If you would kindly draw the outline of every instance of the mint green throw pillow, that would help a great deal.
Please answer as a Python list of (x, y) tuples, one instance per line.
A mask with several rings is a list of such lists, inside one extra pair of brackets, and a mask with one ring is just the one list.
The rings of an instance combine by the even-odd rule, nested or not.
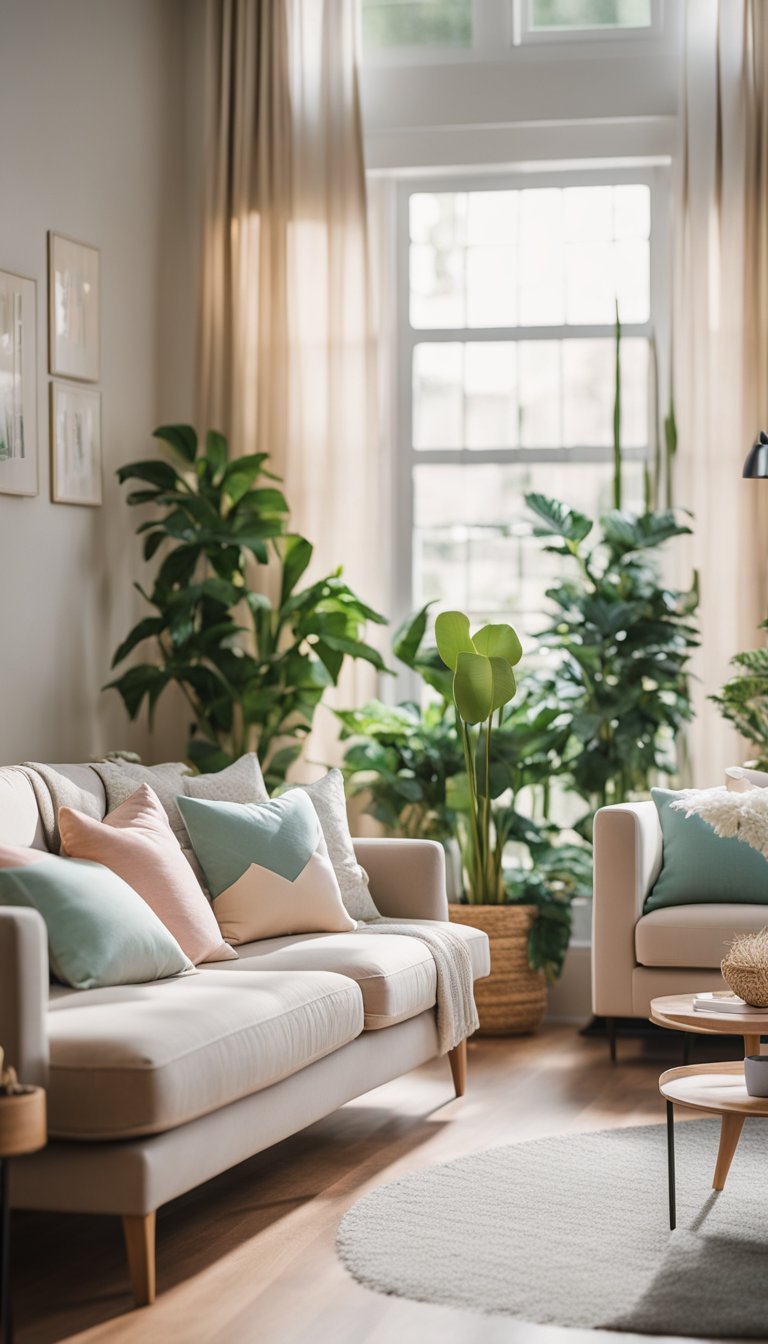
[(684, 812), (672, 810), (671, 803), (682, 796), (679, 792), (657, 788), (651, 791), (662, 829), (663, 845), (662, 869), (644, 904), (644, 913), (671, 906), (707, 903), (768, 904), (768, 861), (758, 852), (736, 838), (718, 837), (711, 826), (696, 815), (686, 816)]
[(315, 808), (307, 794), (298, 789), (261, 804), (205, 801), (182, 795), (176, 800), (212, 896), (214, 912), (224, 939), (235, 947), (252, 941), (298, 933), (350, 931), (357, 926), (346, 912)]
[(48, 855), (32, 863), (0, 869), (0, 906), (23, 906), (37, 910), (47, 926), (50, 968), (57, 979), (75, 988), (83, 989), (148, 982), (169, 977), (194, 968), (178, 944), (141, 896), (111, 870), (94, 862)]

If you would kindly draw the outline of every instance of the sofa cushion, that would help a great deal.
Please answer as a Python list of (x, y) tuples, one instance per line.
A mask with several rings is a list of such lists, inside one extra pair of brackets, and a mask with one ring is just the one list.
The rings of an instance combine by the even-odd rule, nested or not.
[(225, 940), (234, 945), (296, 933), (353, 931), (355, 923), (345, 910), (316, 811), (306, 794), (297, 790), (261, 804), (240, 804), (179, 797), (177, 802), (212, 895), (214, 912)]
[(252, 973), (235, 978), (216, 970), (174, 981), (77, 993), (61, 989), (53, 991), (48, 1012), (50, 1071), (48, 1098), (49, 1130), (53, 1137), (84, 1140), (110, 1140), (160, 1132), (185, 1123), (277, 1082), (353, 1040), (363, 1028), (363, 1007), (360, 991), (347, 977), (319, 972), (300, 975), (288, 972)]
[(768, 904), (768, 862), (762, 855), (736, 837), (722, 839), (701, 817), (673, 809), (672, 803), (685, 797), (685, 793), (655, 788), (651, 792), (658, 812), (663, 838), (663, 857), (661, 871), (644, 904), (644, 914), (660, 908), (703, 903)]
[(346, 910), (355, 921), (367, 921), (379, 918), (379, 912), (370, 893), (367, 874), (357, 860), (349, 826), (343, 775), (339, 769), (332, 769), (321, 779), (309, 784), (293, 785), (288, 788), (301, 788), (309, 797), (317, 813)]
[(237, 953), (224, 942), (210, 904), (183, 855), (160, 801), (148, 784), (142, 784), (126, 801), (100, 821), (67, 807), (59, 808), (59, 821), (63, 853), (71, 857), (94, 861), (107, 867), (136, 891), (169, 930), (192, 962), (233, 960)]
[(106, 867), (96, 863), (51, 855), (31, 848), (0, 847), (0, 905), (28, 907), (37, 911), (46, 924), (49, 960), (53, 975), (64, 984), (81, 989), (142, 983), (178, 975), (194, 968), (174, 938), (142, 898), (122, 879)]
[[(399, 934), (369, 934), (362, 928), (347, 934), (316, 934), (264, 940), (239, 947), (239, 961), (217, 968), (217, 972), (265, 970), (327, 970), (348, 976), (359, 984), (363, 996), (366, 1031), (388, 1027), (433, 1007), (436, 1001), (436, 973), (434, 960), (427, 946), (417, 938)], [(487, 937), (481, 930), (450, 924), (451, 931), (466, 940), (470, 950), (475, 978), (488, 975), (490, 967)]]
[(768, 911), (764, 905), (708, 903), (699, 905), (683, 905), (660, 909), (643, 916), (635, 927), (636, 958), (639, 964), (650, 967), (689, 967), (717, 969), (734, 937), (739, 934), (758, 931), (768, 923)]

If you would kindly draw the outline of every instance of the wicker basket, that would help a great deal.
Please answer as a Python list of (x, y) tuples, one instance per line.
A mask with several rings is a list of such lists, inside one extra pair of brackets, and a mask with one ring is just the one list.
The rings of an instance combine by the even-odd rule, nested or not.
[(768, 927), (757, 933), (744, 935), (735, 939), (721, 965), (722, 974), (731, 990), (752, 1007), (768, 1008)]
[(454, 922), (480, 929), (488, 935), (490, 941), (491, 975), (475, 983), (475, 995), (480, 1021), (480, 1035), (512, 1035), (533, 1031), (539, 1027), (546, 1011), (547, 999), (546, 981), (542, 971), (532, 971), (528, 962), (528, 933), (538, 913), (536, 907), (524, 905), (477, 905), (449, 904), (450, 919)]

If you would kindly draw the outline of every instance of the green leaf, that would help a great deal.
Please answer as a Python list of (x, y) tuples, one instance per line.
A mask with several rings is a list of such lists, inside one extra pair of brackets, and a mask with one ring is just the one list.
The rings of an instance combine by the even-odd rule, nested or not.
[(516, 665), (522, 657), (522, 646), (515, 630), (509, 624), (489, 624), (480, 629), (472, 638), (476, 651), (490, 658), (496, 657), (504, 659), (511, 667)]
[(158, 550), (160, 546), (167, 538), (165, 533), (161, 530), (157, 530), (146, 536), (143, 547), (143, 553), (145, 561), (150, 560)]
[(189, 425), (181, 424), (158, 427), (153, 433), (153, 437), (165, 442), (188, 463), (194, 463), (198, 448), (198, 439), (195, 429)]
[(228, 465), (222, 480), (222, 491), (234, 504), (238, 503), (249, 490), (254, 480), (263, 473), (262, 468), (268, 456), (265, 452), (238, 457)]
[(210, 466), (211, 480), (215, 479), (227, 466), (229, 450), (227, 440), (223, 434), (214, 430), (208, 430), (206, 435), (205, 448), (205, 456)]
[(489, 660), (492, 672), (492, 711), (499, 709), (510, 701), (516, 693), (516, 680), (510, 664), (504, 657), (491, 656)]
[(188, 740), (187, 751), (188, 758), (198, 771), (205, 774), (217, 773), (232, 763), (232, 756), (221, 747), (198, 736), (193, 736)]
[(156, 579), (155, 590), (165, 590), (177, 584), (187, 584), (191, 578), (200, 555), (201, 549), (199, 545), (182, 544), (169, 553), (166, 557), (161, 566)]
[(459, 656), (463, 653), (470, 654), (475, 653), (475, 647), (470, 635), (470, 625), (468, 617), (463, 613), (456, 611), (440, 612), (435, 622), (435, 633), (437, 646), (440, 656), (447, 667), (455, 673)]
[(526, 504), (540, 521), (540, 526), (534, 529), (534, 535), (539, 536), (551, 534), (562, 537), (571, 544), (577, 544), (585, 538), (592, 529), (593, 524), (586, 516), (549, 497), (537, 492), (531, 492), (525, 495)]
[(118, 647), (115, 653), (111, 664), (113, 668), (119, 663), (141, 642), (146, 639), (160, 634), (166, 626), (165, 617), (146, 617), (137, 623), (126, 638)]
[(128, 670), (119, 678), (109, 683), (107, 687), (116, 689), (122, 698), (129, 716), (133, 720), (138, 716), (144, 699), (148, 699), (151, 719), (155, 704), (161, 692), (172, 678), (165, 670), (149, 664), (141, 664)]
[(283, 606), (292, 593), (298, 580), (305, 572), (311, 560), (313, 552), (313, 547), (306, 539), (296, 534), (289, 534), (283, 540), (280, 546), (283, 565), (283, 571), (281, 584), (280, 605)]
[(142, 480), (147, 482), (161, 490), (174, 490), (179, 479), (176, 469), (171, 465), (159, 459), (152, 459), (129, 464), (119, 469), (116, 473), (118, 480), (121, 484), (130, 479)]
[(453, 686), (454, 700), (459, 713), (465, 723), (474, 724), (482, 722), (489, 718), (494, 709), (494, 674), (490, 659), (474, 652), (461, 651), (457, 655)]
[(413, 669), (427, 628), (429, 610), (432, 603), (427, 603), (416, 615), (407, 619), (398, 627), (393, 638), (393, 652), (396, 658), (409, 668)]

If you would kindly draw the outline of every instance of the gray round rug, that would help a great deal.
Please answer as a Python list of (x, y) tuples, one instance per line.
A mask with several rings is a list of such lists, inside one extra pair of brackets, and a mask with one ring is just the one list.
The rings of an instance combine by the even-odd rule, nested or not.
[(668, 1228), (665, 1126), (658, 1125), (568, 1135), (492, 1149), (410, 1175), (363, 1197), (343, 1218), (336, 1241), (341, 1258), (354, 1277), (374, 1290), (423, 1301), (509, 1315), (528, 1322), (673, 1335), (765, 1339), (768, 1335), (768, 1122), (748, 1119), (724, 1192), (711, 1191), (720, 1121), (705, 1119), (676, 1124), (678, 1227), (672, 1234)]

